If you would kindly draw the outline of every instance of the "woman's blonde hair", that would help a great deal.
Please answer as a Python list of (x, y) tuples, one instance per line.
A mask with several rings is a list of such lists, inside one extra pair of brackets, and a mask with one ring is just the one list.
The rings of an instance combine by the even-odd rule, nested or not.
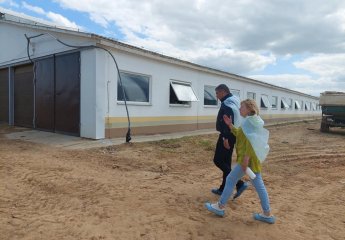
[(241, 102), (242, 105), (243, 103), (250, 112), (249, 115), (251, 116), (257, 114), (255, 115), (259, 115), (259, 109), (255, 101), (256, 100), (250, 99), (246, 99)]

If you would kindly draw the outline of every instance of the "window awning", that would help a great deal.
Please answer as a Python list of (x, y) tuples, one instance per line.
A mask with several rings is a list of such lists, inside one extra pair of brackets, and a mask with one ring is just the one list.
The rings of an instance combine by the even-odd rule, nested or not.
[(284, 109), (288, 109), (289, 107), (289, 105), (283, 97), (281, 100), (281, 104)]
[(198, 101), (198, 100), (191, 86), (189, 85), (179, 83), (175, 82), (171, 82), (171, 85), (179, 101), (185, 101), (189, 102)]
[(306, 110), (310, 110), (310, 103), (306, 102), (305, 104), (305, 108)]
[(265, 108), (269, 108), (270, 104), (270, 102), (268, 98), (268, 96), (264, 95), (262, 95), (261, 98), (263, 105)]
[(297, 109), (301, 109), (300, 103), (297, 101), (295, 101), (295, 108)]
[(207, 86), (205, 86), (204, 89), (204, 105), (217, 105), (218, 103), (218, 102), (215, 92), (215, 87)]

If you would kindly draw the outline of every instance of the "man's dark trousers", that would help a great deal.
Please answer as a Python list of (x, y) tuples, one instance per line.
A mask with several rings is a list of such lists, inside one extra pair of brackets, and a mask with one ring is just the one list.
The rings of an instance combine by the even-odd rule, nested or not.
[[(219, 188), (220, 191), (223, 191), (225, 186), (226, 181), (226, 177), (227, 177), (231, 170), (231, 159), (234, 147), (234, 143), (230, 143), (230, 149), (226, 149), (223, 144), (223, 138), (219, 135), (216, 147), (214, 158), (214, 162), (217, 167), (223, 172), (223, 178), (222, 183)], [(236, 185), (237, 190), (245, 183), (241, 180), (239, 180)]]

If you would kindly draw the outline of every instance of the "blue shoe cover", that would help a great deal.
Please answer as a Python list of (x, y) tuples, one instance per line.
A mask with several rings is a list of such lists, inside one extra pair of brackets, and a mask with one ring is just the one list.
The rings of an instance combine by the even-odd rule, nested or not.
[(273, 216), (265, 216), (261, 214), (257, 213), (254, 213), (253, 216), (254, 219), (260, 221), (271, 224), (274, 224), (276, 220), (277, 219)]
[(212, 208), (212, 204), (208, 202), (204, 204), (206, 205), (205, 206), (207, 209), (208, 210), (213, 213), (219, 216), (223, 217), (225, 213), (225, 211), (223, 210), (219, 210), (213, 207)]

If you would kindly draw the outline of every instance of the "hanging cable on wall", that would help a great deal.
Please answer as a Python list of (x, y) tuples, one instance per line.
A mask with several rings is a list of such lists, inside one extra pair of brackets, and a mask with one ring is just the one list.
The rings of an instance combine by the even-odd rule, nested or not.
[[(78, 46), (65, 43), (53, 35), (49, 33), (42, 33), (37, 35), (29, 37), (25, 34), (24, 33), (26, 40), (27, 38), (27, 54), (29, 59), (33, 64), (33, 61), (30, 56), (29, 50), (30, 44), (31, 39), (43, 36), (44, 35), (48, 35), (54, 39), (58, 42), (68, 47), (82, 50), (83, 49), (88, 49), (92, 48), (101, 49), (107, 52), (112, 58), (115, 64), (122, 91), (124, 97), (124, 101), (127, 115), (128, 125), (128, 129), (126, 135), (126, 142), (130, 142), (131, 138), (131, 130), (129, 114), (127, 103), (127, 99), (125, 91), (123, 86), (121, 77), (118, 65), (116, 60), (112, 53), (107, 49), (99, 46), (91, 45)], [(108, 113), (109, 111), (109, 93), (107, 93), (108, 95)], [(107, 92), (108, 90), (108, 83), (107, 85)]]
[[(37, 67), (35, 62), (30, 58), (29, 48), (30, 44), (30, 39), (26, 36), (28, 35), (24, 34), (27, 40), (27, 54), (30, 61), (33, 65), (33, 94), (35, 97), (36, 93), (36, 67)], [(32, 119), (32, 125), (35, 129), (36, 127), (36, 115), (35, 113)], [(36, 113), (36, 100), (34, 96), (33, 101), (33, 112)], [(36, 37), (43, 35), (44, 34), (41, 34)]]

